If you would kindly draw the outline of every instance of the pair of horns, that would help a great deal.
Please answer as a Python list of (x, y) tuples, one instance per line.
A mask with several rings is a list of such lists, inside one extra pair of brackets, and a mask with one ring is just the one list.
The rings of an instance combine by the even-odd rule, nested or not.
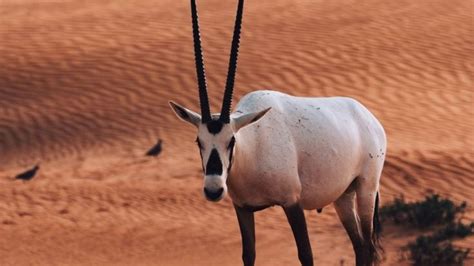
[[(233, 35), (227, 78), (221, 112), (219, 120), (224, 123), (230, 123), (230, 116), (234, 83), (237, 65), (237, 61), (239, 45), (244, 0), (239, 0)], [(199, 90), (200, 105), (201, 107), (202, 123), (206, 123), (212, 120), (211, 115), (209, 102), (208, 98), (204, 64), (199, 29), (198, 14), (195, 0), (191, 0), (191, 6), (193, 30), (193, 34), (195, 58), (196, 68)]]

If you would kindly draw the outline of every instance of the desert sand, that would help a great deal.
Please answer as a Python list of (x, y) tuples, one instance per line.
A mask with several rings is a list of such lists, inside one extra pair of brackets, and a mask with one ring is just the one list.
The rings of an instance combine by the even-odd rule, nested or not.
[[(172, 100), (199, 111), (193, 56), (189, 1), (102, 1), (61, 1), (1, 0), (0, 5), (0, 265), (240, 265), (240, 235), (230, 198), (217, 204), (206, 201), (202, 195), (202, 178), (199, 154), (194, 143), (196, 129), (177, 120), (167, 104)], [(474, 63), (473, 3), (467, 0), (376, 1), (372, 0), (291, 1), (287, 0), (248, 1), (246, 5), (234, 102), (247, 93), (259, 89), (273, 89), (301, 96), (352, 96), (368, 107), (385, 126), (389, 142), (388, 155), (381, 182), (382, 205), (402, 193), (409, 200), (420, 199), (432, 191), (470, 205), (466, 217), (474, 219), (474, 133), (473, 84)], [(219, 111), (225, 79), (236, 1), (203, 0), (198, 2), (211, 108)], [(332, 206), (327, 206), (320, 215), (311, 210), (306, 213), (316, 265), (353, 265), (353, 250)], [(298, 265), (294, 240), (282, 210), (276, 207), (257, 213), (257, 265)], [(420, 233), (388, 225), (382, 233), (386, 259), (382, 265), (401, 265), (399, 248)], [(13, 176), (37, 163), (41, 163), (39, 174), (29, 182), (16, 181)], [(164, 139), (163, 151), (157, 159), (143, 155), (158, 138)], [(466, 247), (474, 247), (473, 237), (454, 243)]]

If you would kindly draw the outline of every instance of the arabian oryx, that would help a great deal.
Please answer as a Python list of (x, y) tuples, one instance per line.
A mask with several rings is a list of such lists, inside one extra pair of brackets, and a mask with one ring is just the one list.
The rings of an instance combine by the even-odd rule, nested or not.
[(384, 130), (377, 120), (365, 107), (355, 100), (341, 97), (321, 98), (296, 97), (274, 91), (255, 91), (244, 96), (237, 105), (235, 112), (231, 113), (231, 106), (244, 0), (239, 0), (230, 56), (227, 80), (220, 114), (211, 114), (208, 100), (196, 5), (195, 0), (191, 0), (191, 7), (195, 58), (201, 111), (201, 115), (170, 101), (171, 107), (180, 119), (197, 127), (197, 143), (202, 160), (204, 175), (204, 197), (211, 201), (219, 201), (228, 193), (233, 202), (240, 228), (243, 248), (242, 258), (245, 265), (254, 265), (256, 255), (255, 246), (254, 212), (275, 205), (282, 206), (292, 229), (297, 246), (299, 261), (304, 265), (313, 265), (312, 253), (303, 210), (321, 209), (332, 202), (353, 244), (357, 265), (373, 265), (377, 260), (377, 242), (380, 225), (378, 221), (379, 182), (386, 152), (386, 139)]

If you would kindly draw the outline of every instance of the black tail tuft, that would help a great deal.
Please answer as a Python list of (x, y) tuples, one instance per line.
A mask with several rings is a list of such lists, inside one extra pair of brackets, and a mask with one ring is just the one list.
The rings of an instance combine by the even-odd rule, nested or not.
[(375, 250), (375, 260), (378, 261), (381, 259), (381, 255), (384, 251), (382, 245), (381, 247), (380, 239), (380, 235), (382, 231), (382, 226), (380, 222), (378, 208), (379, 210), (379, 193), (378, 191), (376, 196), (375, 203), (374, 213), (373, 222), (373, 227), (372, 240)]

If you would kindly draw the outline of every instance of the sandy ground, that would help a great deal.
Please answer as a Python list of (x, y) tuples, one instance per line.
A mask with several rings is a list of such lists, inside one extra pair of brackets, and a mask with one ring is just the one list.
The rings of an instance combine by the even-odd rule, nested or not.
[[(0, 265), (240, 265), (240, 234), (229, 198), (219, 204), (207, 203), (201, 194), (202, 179), (194, 129), (178, 121), (166, 103), (171, 99), (198, 110), (188, 1), (102, 1), (59, 1), (1, 0), (0, 5)], [(352, 96), (364, 104), (382, 121), (389, 139), (388, 157), (381, 183), (382, 203), (402, 193), (408, 199), (419, 199), (429, 192), (435, 192), (472, 205), (466, 216), (473, 218), (474, 193), (473, 24), (473, 3), (466, 0), (402, 0), (398, 1), (364, 0), (298, 1), (280, 0), (250, 1), (246, 4), (235, 100), (255, 89), (273, 89), (304, 96)], [(204, 0), (199, 2), (202, 33), (212, 108), (218, 110), (224, 85), (236, 1)], [(321, 214), (306, 212), (315, 261), (319, 265), (353, 265), (353, 254), (350, 242), (330, 205)], [(257, 214), (257, 265), (298, 265), (294, 241), (281, 208), (273, 208)], [(399, 248), (419, 233), (389, 226), (383, 233), (387, 259), (383, 265), (401, 265)], [(42, 165), (38, 176), (30, 182), (13, 181), (13, 176), (38, 162)], [(147, 158), (142, 155), (159, 138), (164, 139), (164, 152), (157, 158)], [(474, 247), (474, 238), (456, 242), (464, 247)]]

